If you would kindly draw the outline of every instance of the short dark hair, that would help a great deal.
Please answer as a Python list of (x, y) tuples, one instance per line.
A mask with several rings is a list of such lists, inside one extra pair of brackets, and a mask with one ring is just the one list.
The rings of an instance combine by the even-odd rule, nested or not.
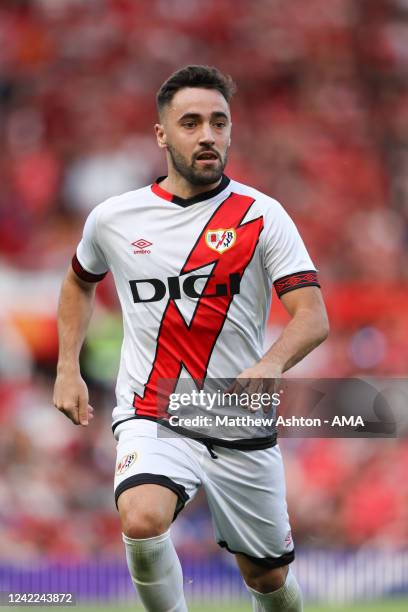
[(236, 86), (230, 75), (225, 75), (219, 70), (213, 66), (199, 65), (189, 65), (174, 72), (161, 86), (156, 96), (157, 107), (159, 114), (167, 104), (169, 104), (176, 93), (180, 90), (184, 88), (190, 87), (212, 89), (218, 90), (229, 104), (232, 97), (236, 90)]

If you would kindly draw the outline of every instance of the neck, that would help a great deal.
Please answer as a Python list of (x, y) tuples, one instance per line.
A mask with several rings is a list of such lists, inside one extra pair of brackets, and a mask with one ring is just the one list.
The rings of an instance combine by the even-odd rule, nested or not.
[(185, 179), (180, 174), (169, 168), (168, 171), (168, 176), (161, 182), (161, 186), (167, 191), (183, 199), (187, 199), (216, 188), (221, 183), (221, 178), (213, 183), (204, 185), (193, 185)]

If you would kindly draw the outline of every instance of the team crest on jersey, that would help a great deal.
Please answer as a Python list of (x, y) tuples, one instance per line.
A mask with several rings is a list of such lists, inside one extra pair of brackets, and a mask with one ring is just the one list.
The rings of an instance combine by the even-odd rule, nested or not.
[(124, 473), (136, 460), (138, 456), (136, 452), (134, 452), (126, 455), (121, 459), (117, 466), (116, 473), (118, 475), (120, 475)]
[(205, 239), (207, 246), (217, 252), (222, 253), (231, 248), (235, 244), (236, 240), (236, 231), (232, 228), (225, 229), (221, 228), (222, 229), (208, 230), (205, 235)]

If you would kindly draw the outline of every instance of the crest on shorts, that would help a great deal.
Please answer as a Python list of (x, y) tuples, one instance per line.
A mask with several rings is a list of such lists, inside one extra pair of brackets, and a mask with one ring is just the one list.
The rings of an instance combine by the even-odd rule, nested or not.
[(124, 456), (119, 462), (117, 466), (116, 473), (118, 475), (120, 475), (124, 473), (136, 460), (138, 456), (136, 452), (132, 452)]
[(227, 250), (234, 246), (236, 239), (236, 234), (235, 229), (231, 228), (226, 229), (224, 228), (218, 228), (220, 229), (208, 230), (205, 235), (205, 239), (207, 246), (218, 253), (222, 253)]

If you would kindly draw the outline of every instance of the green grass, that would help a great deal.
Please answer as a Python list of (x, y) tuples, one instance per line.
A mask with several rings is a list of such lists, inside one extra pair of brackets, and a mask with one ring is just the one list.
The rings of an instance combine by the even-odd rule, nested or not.
[(390, 599), (386, 600), (374, 602), (356, 604), (349, 606), (330, 607), (326, 606), (311, 606), (305, 608), (305, 612), (381, 612), (407, 612), (408, 608), (408, 600), (397, 600)]
[[(347, 606), (309, 605), (305, 607), (305, 612), (407, 612), (408, 608), (408, 599), (387, 599), (387, 600), (364, 603)], [(236, 603), (219, 603), (191, 604), (189, 607), (189, 612), (251, 612), (250, 602), (237, 601)], [(106, 605), (90, 605), (89, 606), (79, 605), (72, 607), (52, 607), (54, 611), (79, 612), (142, 612), (141, 605), (128, 605), (124, 606)], [(16, 609), (7, 607), (2, 610), (14, 610)]]
[[(329, 607), (328, 605), (305, 606), (305, 612), (392, 612), (408, 612), (408, 600), (400, 600), (396, 601), (390, 600), (385, 601), (359, 604), (348, 606)], [(188, 612), (250, 612), (251, 608), (250, 603), (237, 602), (236, 605), (209, 604), (203, 605), (191, 606)]]

